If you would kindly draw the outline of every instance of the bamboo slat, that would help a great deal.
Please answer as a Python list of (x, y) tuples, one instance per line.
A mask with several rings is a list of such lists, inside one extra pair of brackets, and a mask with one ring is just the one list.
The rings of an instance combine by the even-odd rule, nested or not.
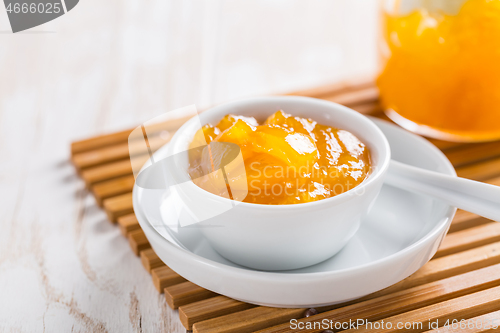
[(217, 296), (215, 297), (184, 305), (179, 307), (179, 316), (182, 323), (187, 330), (191, 330), (194, 323), (200, 322), (209, 319), (222, 316), (255, 307), (255, 305), (234, 300), (225, 296)]
[(98, 205), (102, 207), (104, 199), (111, 198), (123, 194), (131, 192), (134, 186), (135, 180), (133, 175), (128, 175), (122, 177), (106, 181), (101, 182), (92, 186), (91, 190), (95, 198)]
[[(433, 259), (410, 277), (390, 287), (359, 299), (341, 304), (318, 308), (319, 314), (308, 318), (302, 318), (306, 309), (282, 309), (257, 306), (231, 299), (204, 289), (186, 280), (163, 263), (151, 247), (133, 213), (131, 194), (134, 182), (129, 155), (131, 148), (134, 156), (139, 154), (145, 162), (148, 158), (142, 142), (132, 141), (128, 146), (131, 129), (73, 143), (71, 147), (72, 161), (83, 180), (94, 196), (98, 205), (102, 205), (111, 222), (118, 222), (121, 231), (128, 239), (132, 249), (139, 256), (145, 269), (150, 272), (156, 289), (161, 293), (165, 292), (165, 299), (171, 308), (179, 308), (179, 316), (184, 327), (198, 333), (251, 332), (258, 330), (262, 333), (279, 332), (291, 332), (289, 322), (292, 318), (304, 322), (310, 322), (325, 318), (338, 321), (362, 317), (371, 321), (383, 320), (389, 322), (432, 319), (498, 318), (499, 324), (500, 246), (500, 224), (459, 209), (450, 227), (449, 235), (445, 238)], [(500, 186), (500, 142), (466, 144), (430, 139), (432, 143), (444, 152), (456, 168), (459, 176), (488, 182)], [(363, 113), (387, 120), (378, 101), (377, 90), (372, 80), (356, 79), (346, 83), (330, 85), (290, 94), (320, 98), (341, 103)], [(151, 134), (162, 134), (163, 140), (167, 140), (188, 117), (147, 126), (148, 140), (153, 149), (160, 145)], [(355, 331), (384, 332), (398, 332), (394, 329), (386, 330), (364, 329)], [(451, 328), (441, 328), (430, 332), (449, 332)], [(292, 332), (318, 332), (322, 330), (295, 330)], [(459, 332), (486, 332), (482, 329)], [(434, 329), (434, 327), (414, 330), (418, 331)]]
[(113, 145), (121, 143), (127, 141), (129, 136), (133, 129), (128, 129), (122, 131), (110, 134), (102, 135), (84, 140), (79, 141), (71, 143), (71, 154), (73, 155), (97, 149), (104, 147)]
[(479, 181), (483, 181), (491, 178), (500, 176), (500, 157), (492, 159), (466, 166), (457, 168), (457, 175), (460, 177), (467, 178)]
[(463, 147), (464, 145), (464, 143), (458, 142), (454, 142), (444, 141), (436, 139), (431, 138), (427, 138), (427, 140), (434, 144), (437, 147), (441, 150), (445, 152), (452, 149), (459, 147)]
[(464, 146), (459, 149), (456, 149), (445, 152), (445, 154), (453, 165), (456, 167), (459, 167), (473, 163), (481, 162), (492, 158), (500, 156), (500, 142), (496, 141), (494, 142), (490, 142), (474, 144), (469, 144)]
[(128, 143), (126, 142), (120, 144), (114, 145), (99, 149), (85, 152), (73, 155), (72, 160), (73, 163), (78, 170), (82, 170), (91, 167), (100, 165), (119, 160), (125, 159), (129, 158)]
[(368, 87), (368, 88), (346, 92), (342, 94), (332, 96), (324, 97), (322, 98), (324, 99), (350, 107), (362, 104), (371, 103), (376, 103), (378, 100), (378, 89), (375, 87)]
[[(107, 164), (100, 166), (93, 167), (82, 171), (81, 175), (85, 183), (88, 188), (97, 183), (114, 179), (120, 177), (124, 176), (128, 176), (132, 174), (132, 167), (129, 159), (125, 159), (123, 160)], [(148, 156), (146, 154), (144, 157), (144, 162), (147, 160)]]
[(132, 192), (128, 193), (117, 196), (110, 198), (104, 200), (103, 205), (105, 210), (108, 217), (111, 222), (115, 223), (119, 217), (132, 213), (133, 213)]
[[(118, 144), (95, 150), (85, 152), (73, 155), (72, 160), (73, 163), (78, 170), (81, 170), (124, 159), (128, 159), (130, 155), (134, 156), (148, 154), (147, 147), (144, 142), (131, 142), (133, 143), (123, 142), (125, 143)], [(168, 141), (160, 137), (154, 137), (152, 138), (148, 138), (148, 142), (151, 149), (155, 151)]]
[(492, 222), (483, 225), (458, 232), (448, 235), (443, 241), (434, 258), (437, 258), (478, 247), (500, 241), (500, 223)]
[(125, 236), (127, 237), (130, 232), (141, 228), (136, 217), (134, 213), (126, 215), (117, 218), (117, 222), (120, 228), (121, 233)]
[(191, 282), (187, 281), (182, 283), (181, 283), (170, 286), (168, 286), (164, 289), (165, 297), (167, 303), (172, 309), (176, 309), (180, 306), (199, 301), (213, 297), (217, 296), (217, 294), (213, 292), (203, 288)]
[(457, 212), (450, 226), (449, 233), (452, 233), (470, 228), (489, 223), (490, 220), (469, 212), (461, 210), (457, 210)]
[(361, 90), (367, 88), (371, 88), (375, 87), (375, 83), (372, 77), (358, 77), (346, 81), (334, 83), (308, 89), (301, 90), (286, 94), (288, 95), (305, 96), (322, 99), (326, 97), (330, 97), (344, 94), (353, 91)]
[(140, 254), (141, 262), (148, 273), (151, 273), (151, 270), (159, 267), (166, 266), (156, 254), (153, 249), (146, 249), (140, 252)]
[[(95, 137), (71, 143), (71, 155), (73, 156), (80, 153), (96, 150), (106, 147), (128, 142), (129, 136), (135, 128), (129, 129), (114, 133), (102, 135)], [(148, 136), (161, 131), (172, 132), (178, 129), (184, 123), (192, 117), (188, 116), (156, 123), (147, 125), (147, 130)]]
[(185, 282), (187, 281), (167, 266), (162, 266), (151, 270), (152, 277), (153, 283), (157, 290), (161, 293), (163, 293), (165, 288), (169, 286)]
[(129, 244), (133, 251), (136, 255), (140, 255), (141, 251), (145, 250), (150, 248), (151, 246), (144, 233), (141, 228), (137, 230), (131, 231), (128, 235)]
[(495, 177), (497, 178), (487, 179), (485, 182), (492, 185), (499, 186), (500, 186), (500, 177)]
[[(442, 151), (447, 152), (447, 151), (466, 146), (466, 144), (459, 142), (452, 142), (440, 140), (439, 139), (427, 138), (428, 142), (429, 141)], [(366, 113), (362, 111), (359, 112), (370, 115), (389, 122), (393, 123), (393, 121), (388, 117), (386, 115), (383, 111), (382, 107), (380, 106), (378, 102), (374, 102), (375, 106), (372, 107), (373, 112)], [(350, 107), (358, 112), (358, 106)]]
[(288, 322), (293, 319), (300, 318), (304, 313), (305, 309), (285, 309), (266, 307), (260, 306), (224, 316), (211, 319), (196, 323), (193, 326), (193, 333), (224, 333), (235, 332), (242, 333), (253, 332), (266, 327), (270, 327)]
[(372, 116), (379, 117), (383, 114), (382, 110), (378, 104), (379, 103), (374, 102), (370, 102), (370, 103), (356, 105), (351, 107), (354, 110), (366, 115), (370, 115)]

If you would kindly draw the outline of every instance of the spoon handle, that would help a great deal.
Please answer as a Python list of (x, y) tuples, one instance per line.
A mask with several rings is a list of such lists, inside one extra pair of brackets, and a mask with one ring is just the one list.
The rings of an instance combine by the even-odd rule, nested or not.
[(389, 167), (386, 178), (386, 183), (393, 186), (413, 192), (424, 194), (434, 197), (456, 207), (496, 221), (500, 221), (500, 187), (484, 183), (447, 175), (436, 172), (423, 169), (405, 164), (392, 160)]

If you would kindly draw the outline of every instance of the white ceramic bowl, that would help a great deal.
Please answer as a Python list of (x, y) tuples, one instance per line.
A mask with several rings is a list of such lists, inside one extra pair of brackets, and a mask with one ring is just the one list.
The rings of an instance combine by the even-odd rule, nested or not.
[[(355, 235), (338, 254), (319, 264), (300, 269), (275, 272), (260, 271), (243, 267), (227, 260), (215, 251), (201, 232), (202, 228), (185, 228), (179, 226), (177, 210), (179, 200), (176, 194), (163, 189), (154, 190), (140, 187), (136, 182), (133, 192), (134, 210), (140, 224), (154, 250), (164, 263), (186, 279), (204, 288), (231, 298), (266, 306), (308, 308), (343, 302), (364, 296), (385, 288), (404, 279), (422, 267), (436, 252), (448, 229), (456, 209), (441, 201), (430, 197), (413, 193), (384, 184), (373, 207)], [(384, 133), (391, 147), (391, 159), (421, 168), (456, 176), (455, 170), (444, 154), (427, 140), (386, 121), (378, 119), (371, 119)], [(166, 158), (167, 146), (158, 150), (154, 155), (156, 161)], [(162, 182), (163, 176), (152, 174), (147, 179), (152, 183)]]
[[(314, 265), (331, 257), (341, 250), (356, 232), (380, 191), (390, 160), (390, 148), (385, 136), (377, 126), (366, 117), (346, 107), (327, 101), (303, 97), (285, 96), (246, 99), (219, 105), (202, 113), (198, 119), (193, 118), (181, 127), (170, 142), (168, 155), (181, 153), (187, 150), (189, 143), (200, 126), (209, 123), (215, 124), (224, 116), (229, 113), (238, 115), (251, 116), (261, 120), (279, 110), (298, 116), (310, 118), (320, 123), (349, 131), (359, 138), (370, 149), (372, 168), (371, 174), (357, 187), (334, 197), (314, 202), (289, 205), (263, 205), (232, 201), (208, 192), (190, 182), (185, 182), (175, 188), (188, 214), (181, 214), (181, 218), (192, 219), (184, 224), (193, 224), (192, 218), (200, 224), (202, 232), (216, 251), (229, 260), (241, 265), (260, 270), (288, 270)], [(179, 167), (169, 170), (172, 176), (182, 179), (187, 177), (187, 155)]]

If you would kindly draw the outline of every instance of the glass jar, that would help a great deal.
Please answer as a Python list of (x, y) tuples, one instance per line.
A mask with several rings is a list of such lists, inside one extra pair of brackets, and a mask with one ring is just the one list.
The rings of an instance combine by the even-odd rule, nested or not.
[(382, 104), (388, 117), (403, 127), (423, 135), (445, 140), (470, 142), (500, 139), (500, 0), (384, 0), (382, 7), (382, 38), (380, 47), (382, 70), (377, 82), (380, 91)]

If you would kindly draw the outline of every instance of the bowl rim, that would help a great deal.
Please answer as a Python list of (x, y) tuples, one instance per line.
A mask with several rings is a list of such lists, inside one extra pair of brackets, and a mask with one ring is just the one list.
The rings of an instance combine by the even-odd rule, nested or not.
[[(243, 104), (264, 102), (271, 103), (278, 101), (286, 101), (310, 103), (313, 108), (314, 104), (325, 106), (334, 112), (339, 112), (356, 119), (356, 121), (363, 124), (363, 128), (370, 128), (377, 135), (383, 146), (377, 146), (373, 144), (364, 142), (362, 143), (370, 147), (370, 153), (374, 150), (378, 150), (379, 160), (376, 165), (371, 165), (371, 173), (358, 185), (349, 190), (335, 196), (311, 202), (281, 205), (260, 204), (237, 201), (216, 195), (196, 185), (191, 181), (184, 185), (184, 189), (198, 192), (201, 195), (205, 195), (212, 200), (216, 200), (224, 204), (232, 203), (240, 209), (250, 210), (255, 209), (278, 212), (285, 210), (293, 210), (316, 209), (320, 206), (335, 205), (340, 204), (353, 198), (355, 191), (366, 191), (367, 188), (384, 176), (390, 164), (391, 154), (390, 146), (386, 137), (377, 125), (366, 116), (352, 109), (337, 103), (316, 98), (301, 96), (265, 96), (240, 99), (233, 101), (217, 105), (202, 112), (200, 116), (204, 117), (211, 112), (216, 112), (224, 108), (234, 108)], [(193, 138), (182, 134), (193, 125), (196, 121), (195, 117), (189, 120), (179, 128), (167, 145), (173, 150), (180, 138), (189, 139)], [(358, 138), (362, 129), (354, 131), (349, 131)], [(173, 169), (174, 177), (180, 177), (178, 173), (181, 169)]]

